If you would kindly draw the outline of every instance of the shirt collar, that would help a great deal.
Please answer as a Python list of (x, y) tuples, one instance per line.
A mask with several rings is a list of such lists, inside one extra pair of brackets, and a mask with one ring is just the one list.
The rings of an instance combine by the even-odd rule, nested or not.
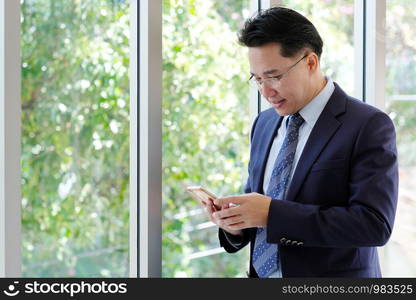
[(324, 88), (304, 107), (298, 112), (303, 118), (307, 124), (313, 128), (323, 110), (330, 98), (335, 89), (334, 83), (330, 77), (325, 77), (327, 82)]

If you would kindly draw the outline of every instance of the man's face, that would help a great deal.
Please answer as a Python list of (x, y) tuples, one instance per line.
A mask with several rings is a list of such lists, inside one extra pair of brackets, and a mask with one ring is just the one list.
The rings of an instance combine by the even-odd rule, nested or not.
[(276, 43), (271, 43), (257, 47), (249, 47), (248, 53), (251, 73), (256, 80), (261, 80), (282, 75), (279, 81), (273, 80), (267, 80), (259, 88), (260, 92), (275, 109), (279, 115), (284, 116), (296, 113), (301, 109), (309, 102), (308, 93), (311, 87), (311, 73), (308, 67), (307, 58), (301, 59), (306, 54), (302, 52), (299, 56), (291, 58), (281, 56), (280, 51), (280, 46)]

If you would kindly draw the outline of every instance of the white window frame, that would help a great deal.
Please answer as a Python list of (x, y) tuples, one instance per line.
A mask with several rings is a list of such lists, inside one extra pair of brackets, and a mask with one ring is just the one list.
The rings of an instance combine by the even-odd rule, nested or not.
[(138, 2), (133, 0), (130, 3), (130, 67), (129, 71), (130, 89), (130, 132), (129, 136), (130, 140), (130, 166), (129, 189), (129, 256), (129, 276), (135, 278), (138, 276), (138, 261), (137, 257), (138, 253), (137, 249), (138, 247), (138, 211), (137, 194), (138, 190), (137, 186), (138, 146), (138, 121), (137, 117), (138, 109), (138, 90), (137, 86), (138, 78), (138, 55), (137, 51), (138, 47)]
[[(161, 277), (162, 220), (161, 214), (162, 202), (162, 162), (162, 128), (161, 124), (162, 120), (162, 1), (146, 0), (141, 0), (137, 6), (139, 19), (138, 38), (139, 48), (131, 51), (139, 53), (138, 65), (132, 69), (139, 73), (132, 74), (132, 86), (138, 86), (137, 100), (133, 101), (138, 103), (138, 110), (135, 119), (138, 115), (138, 163), (130, 166), (139, 169), (138, 178), (132, 178), (131, 187), (135, 190), (134, 184), (138, 186), (137, 193), (138, 197), (130, 199), (132, 208), (137, 207), (138, 227), (131, 227), (132, 238), (130, 251), (133, 264), (137, 260), (136, 275), (133, 267), (131, 277)], [(135, 235), (138, 240), (138, 244), (134, 244)]]
[(364, 97), (365, 102), (378, 108), (381, 110), (385, 111), (385, 95), (386, 91), (385, 78), (386, 77), (385, 70), (385, 40), (386, 32), (385, 28), (386, 20), (386, 0), (360, 0), (363, 1), (365, 15), (364, 19), (365, 47), (363, 52), (365, 53), (365, 58), (364, 69), (365, 67), (364, 84), (365, 88)]

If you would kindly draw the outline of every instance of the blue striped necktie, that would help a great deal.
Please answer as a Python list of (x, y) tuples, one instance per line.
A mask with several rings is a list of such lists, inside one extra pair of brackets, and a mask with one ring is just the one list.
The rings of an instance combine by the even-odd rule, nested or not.
[[(298, 141), (298, 137), (299, 129), (304, 120), (300, 114), (297, 113), (289, 117), (289, 122), (284, 140), (274, 164), (272, 173), (266, 194), (266, 195), (271, 197), (273, 200), (284, 199), (289, 181)], [(257, 228), (256, 237), (252, 260), (253, 260), (253, 265), (259, 277), (267, 277), (279, 271), (279, 257), (277, 244), (270, 244), (266, 242), (267, 234), (267, 228), (265, 227)]]

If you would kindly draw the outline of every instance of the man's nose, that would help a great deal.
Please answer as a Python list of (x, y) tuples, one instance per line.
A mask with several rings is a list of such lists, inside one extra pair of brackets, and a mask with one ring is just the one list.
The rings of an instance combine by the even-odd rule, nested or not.
[(261, 87), (261, 94), (266, 98), (276, 95), (278, 92), (266, 82), (264, 82)]

